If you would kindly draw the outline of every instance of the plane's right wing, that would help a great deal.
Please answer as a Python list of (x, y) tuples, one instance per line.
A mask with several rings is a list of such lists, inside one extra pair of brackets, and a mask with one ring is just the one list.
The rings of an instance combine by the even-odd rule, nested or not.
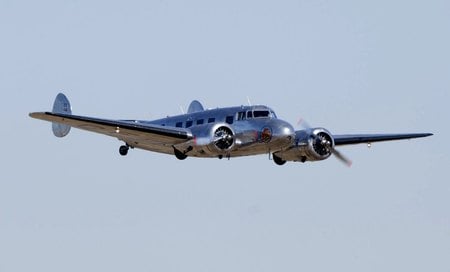
[(131, 146), (158, 152), (173, 154), (173, 146), (177, 144), (184, 143), (194, 138), (189, 129), (182, 128), (168, 127), (136, 121), (112, 120), (81, 116), (62, 113), (48, 112), (35, 112), (28, 115), (34, 118), (44, 120), (55, 123), (66, 125), (80, 129), (98, 133), (113, 137), (125, 142)]

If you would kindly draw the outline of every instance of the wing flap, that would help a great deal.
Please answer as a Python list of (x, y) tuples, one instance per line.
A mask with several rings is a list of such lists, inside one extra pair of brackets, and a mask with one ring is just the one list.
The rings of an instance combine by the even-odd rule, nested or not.
[(364, 134), (342, 135), (333, 135), (335, 145), (348, 145), (364, 143), (369, 143), (386, 141), (401, 140), (417, 138), (428, 137), (434, 135), (431, 133), (414, 133), (410, 134)]

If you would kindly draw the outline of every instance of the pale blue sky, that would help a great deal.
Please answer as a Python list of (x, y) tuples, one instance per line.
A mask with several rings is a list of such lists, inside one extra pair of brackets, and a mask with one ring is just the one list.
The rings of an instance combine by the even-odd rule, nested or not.
[[(0, 182), (0, 271), (301, 271), (450, 271), (450, 252), (449, 110), (450, 86), (450, 5), (448, 1), (278, 1), (23, 1), (1, 0), (0, 5), (0, 74), (2, 137), (2, 178)], [(190, 159), (181, 162), (170, 156), (133, 149), (125, 159), (117, 154), (120, 141), (74, 129), (64, 140), (53, 137), (48, 123), (28, 118), (29, 111), (50, 110), (54, 97), (62, 89), (72, 101), (74, 113), (101, 117), (150, 119), (176, 114), (193, 99), (199, 99), (208, 107), (245, 104), (248, 96), (252, 102), (272, 106), (282, 119), (295, 123), (301, 115), (313, 125), (323, 126), (335, 133), (384, 132), (433, 132), (435, 136), (420, 140), (375, 144), (370, 150), (363, 145), (340, 148), (355, 163), (349, 170), (334, 158), (319, 163), (276, 165), (265, 156), (227, 160)]]

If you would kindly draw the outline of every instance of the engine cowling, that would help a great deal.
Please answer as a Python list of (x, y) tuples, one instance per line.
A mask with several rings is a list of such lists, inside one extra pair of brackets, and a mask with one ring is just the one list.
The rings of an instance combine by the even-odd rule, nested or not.
[(199, 129), (193, 128), (193, 134), (196, 135), (195, 143), (193, 147), (196, 151), (204, 154), (208, 154), (212, 156), (221, 155), (227, 155), (235, 146), (235, 134), (232, 128), (227, 124), (224, 123), (220, 124), (211, 124), (206, 130), (205, 128)]
[(221, 126), (216, 128), (215, 127), (213, 135), (212, 142), (217, 149), (221, 151), (227, 151), (231, 149), (234, 145), (234, 134), (231, 128), (227, 126)]
[(296, 133), (295, 147), (284, 154), (283, 159), (288, 160), (305, 162), (306, 161), (317, 161), (326, 159), (331, 156), (332, 152), (334, 148), (334, 140), (331, 133), (327, 130), (323, 128), (314, 128), (306, 130), (298, 131)]
[(330, 132), (323, 128), (316, 128), (307, 130), (305, 134), (299, 136), (297, 144), (298, 149), (306, 158), (306, 160), (313, 161), (322, 160), (326, 159), (331, 156), (334, 145), (334, 140)]

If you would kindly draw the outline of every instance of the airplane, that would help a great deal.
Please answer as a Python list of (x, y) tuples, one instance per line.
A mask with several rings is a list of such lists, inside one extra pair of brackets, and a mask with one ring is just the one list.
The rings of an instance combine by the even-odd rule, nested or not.
[(432, 133), (386, 134), (347, 134), (341, 135), (333, 134), (323, 127), (309, 127), (296, 131), (291, 124), (278, 118), (275, 112), (269, 107), (262, 105), (255, 105), (210, 109), (205, 109), (201, 103), (195, 100), (190, 103), (187, 113), (175, 116), (150, 121), (140, 120), (115, 120), (73, 115), (71, 105), (67, 97), (62, 92), (56, 96), (51, 112), (34, 112), (29, 114), (30, 117), (51, 122), (53, 134), (57, 137), (65, 137), (70, 131), (71, 127), (102, 134), (116, 138), (125, 143), (119, 147), (119, 155), (126, 156), (130, 149), (136, 148), (173, 155), (179, 160), (183, 160), (188, 157), (209, 158), (226, 158), (267, 154), (278, 165), (283, 165), (288, 161), (297, 162), (318, 161), (325, 160), (332, 155), (349, 166), (353, 163), (336, 149), (336, 146), (360, 144), (370, 144), (376, 142), (410, 139), (432, 136)]

